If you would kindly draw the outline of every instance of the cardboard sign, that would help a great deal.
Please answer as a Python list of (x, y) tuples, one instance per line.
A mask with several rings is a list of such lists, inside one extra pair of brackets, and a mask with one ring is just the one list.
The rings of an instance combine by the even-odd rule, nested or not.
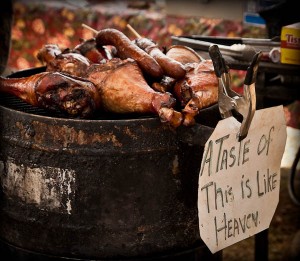
[(200, 236), (213, 254), (222, 249), (268, 228), (279, 201), (280, 177), (280, 165), (286, 142), (286, 124), (282, 106), (270, 108), (256, 111), (246, 138), (239, 142), (237, 137), (241, 124), (233, 117), (228, 118), (220, 121), (205, 146), (199, 176), (198, 199), (198, 208)]

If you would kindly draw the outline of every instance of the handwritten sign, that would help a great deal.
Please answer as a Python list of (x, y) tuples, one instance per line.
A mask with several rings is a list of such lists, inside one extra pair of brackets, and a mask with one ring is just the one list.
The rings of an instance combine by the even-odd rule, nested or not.
[(280, 165), (286, 143), (286, 124), (282, 106), (270, 108), (256, 111), (246, 138), (239, 142), (237, 138), (240, 126), (239, 122), (233, 117), (228, 118), (220, 121), (205, 146), (199, 176), (198, 199), (198, 208), (200, 236), (213, 254), (226, 247), (251, 236), (269, 227), (271, 221), (279, 201), (280, 175)]

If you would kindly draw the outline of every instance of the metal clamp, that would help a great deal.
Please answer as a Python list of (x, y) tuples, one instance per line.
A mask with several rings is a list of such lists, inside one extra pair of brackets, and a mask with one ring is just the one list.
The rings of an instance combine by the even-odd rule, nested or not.
[(218, 100), (219, 108), (220, 113), (222, 118), (233, 116), (233, 110), (243, 117), (238, 135), (239, 142), (247, 136), (250, 125), (256, 110), (256, 101), (255, 84), (259, 62), (263, 52), (257, 52), (254, 56), (250, 65), (247, 69), (247, 71), (244, 82), (243, 94), (242, 96), (231, 89), (231, 80), (229, 71), (229, 67), (227, 66), (223, 57), (219, 49), (218, 45), (211, 45), (209, 48), (209, 54), (212, 60), (214, 67), (215, 72), (219, 82), (218, 92), (219, 96)]

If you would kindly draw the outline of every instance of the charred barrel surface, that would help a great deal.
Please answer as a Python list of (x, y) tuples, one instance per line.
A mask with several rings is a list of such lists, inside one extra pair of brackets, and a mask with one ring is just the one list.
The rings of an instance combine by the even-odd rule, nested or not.
[(202, 244), (199, 236), (197, 210), (197, 193), (198, 175), (203, 147), (187, 145), (179, 142), (175, 132), (160, 123), (158, 118), (127, 119), (119, 120), (88, 120), (55, 118), (17, 111), (0, 105), (1, 133), (0, 139), (1, 153), (1, 179), (3, 191), (1, 202), (0, 232), (2, 239), (13, 245), (33, 251), (66, 257), (95, 258), (141, 257), (186, 250)]

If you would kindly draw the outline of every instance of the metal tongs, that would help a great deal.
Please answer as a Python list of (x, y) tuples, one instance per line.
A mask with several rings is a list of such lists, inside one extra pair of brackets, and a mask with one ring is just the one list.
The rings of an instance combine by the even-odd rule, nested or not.
[(238, 140), (241, 141), (247, 136), (250, 125), (255, 113), (256, 107), (256, 101), (255, 84), (259, 62), (262, 55), (261, 51), (256, 53), (253, 57), (252, 61), (250, 65), (247, 69), (247, 71), (244, 82), (243, 94), (242, 96), (231, 89), (231, 80), (229, 72), (229, 68), (226, 64), (224, 59), (219, 49), (218, 45), (211, 45), (209, 48), (209, 54), (212, 60), (215, 72), (218, 78), (219, 82), (218, 92), (219, 96), (218, 101), (220, 114), (223, 119), (232, 116), (234, 111), (243, 117), (243, 118), (238, 135)]

